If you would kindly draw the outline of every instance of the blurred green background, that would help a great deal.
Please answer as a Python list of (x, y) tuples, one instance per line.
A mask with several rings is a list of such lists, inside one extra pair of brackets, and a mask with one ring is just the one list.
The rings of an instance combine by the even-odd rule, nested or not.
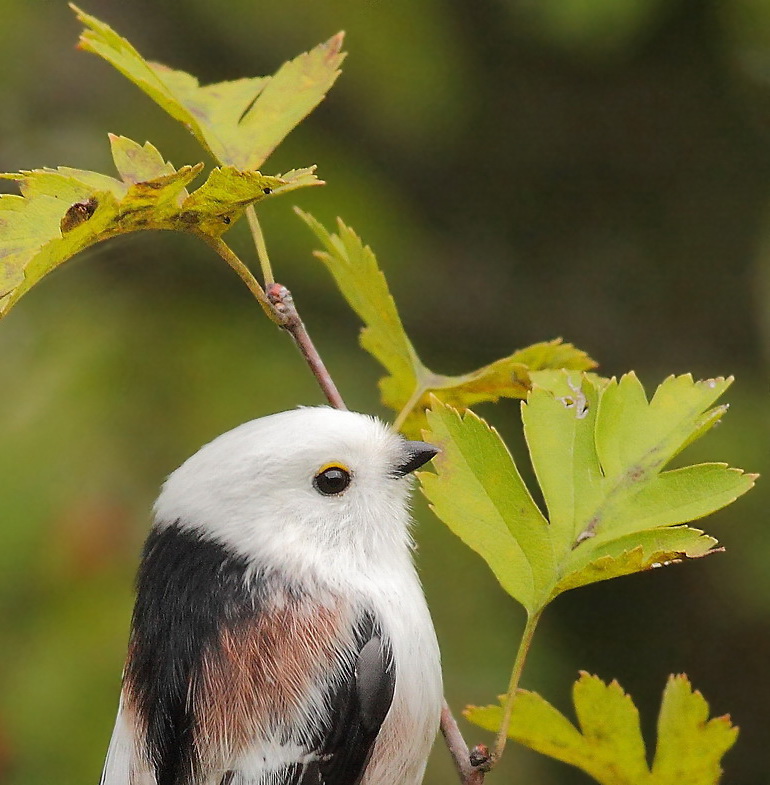
[[(650, 389), (668, 373), (736, 374), (727, 420), (687, 454), (691, 460), (720, 460), (770, 474), (768, 395), (770, 333), (770, 4), (767, 0), (324, 0), (232, 0), (226, 5), (203, 0), (83, 0), (83, 5), (128, 37), (144, 54), (212, 81), (272, 72), (280, 63), (344, 28), (350, 56), (330, 97), (263, 168), (270, 173), (316, 162), (328, 186), (270, 202), (261, 213), (279, 280), (291, 286), (311, 331), (351, 407), (383, 414), (376, 395), (377, 366), (356, 347), (357, 323), (310, 252), (315, 243), (289, 209), (296, 202), (326, 222), (341, 214), (377, 250), (409, 331), (425, 360), (439, 372), (463, 372), (534, 341), (561, 335), (596, 356), (607, 376), (635, 368)], [(321, 404), (321, 395), (287, 337), (276, 332), (232, 273), (200, 243), (184, 236), (145, 233), (99, 245), (50, 277), (0, 324), (0, 782), (9, 785), (78, 785), (96, 782), (113, 723), (132, 600), (132, 581), (153, 498), (164, 476), (211, 437), (247, 419), (300, 404)], [(743, 731), (726, 761), (726, 784), (770, 782), (767, 737), (770, 720), (770, 532), (766, 481), (755, 491), (706, 523), (728, 550), (705, 561), (597, 585), (562, 597), (544, 617), (523, 682), (568, 711), (570, 686), (580, 668), (617, 680), (635, 696), (652, 750), (655, 716), (667, 673), (686, 671), (718, 714), (730, 712)], [(177, 165), (203, 160), (194, 140), (104, 62), (73, 50), (79, 28), (62, 0), (0, 0), (0, 171), (63, 164), (112, 172), (106, 131), (153, 142)], [(523, 615), (481, 564), (418, 501), (420, 565), (443, 651), (448, 696), (454, 707), (491, 701), (506, 685)], [(588, 782), (582, 773), (512, 747), (493, 781), (551, 785)], [(483, 409), (521, 451), (516, 402)], [(426, 784), (453, 782), (448, 755), (437, 743)], [(250, 253), (241, 225), (228, 236), (238, 250)], [(469, 741), (487, 740), (483, 731), (464, 726)]]

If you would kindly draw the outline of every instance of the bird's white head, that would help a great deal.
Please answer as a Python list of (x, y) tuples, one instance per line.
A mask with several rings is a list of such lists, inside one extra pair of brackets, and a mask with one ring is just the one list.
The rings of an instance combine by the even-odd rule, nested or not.
[(248, 422), (222, 435), (200, 449), (168, 478), (155, 505), (156, 526), (176, 524), (218, 541), (254, 562), (300, 570), (317, 564), (352, 560), (364, 563), (406, 555), (410, 545), (408, 503), (411, 471), (428, 461), (438, 450), (421, 442), (408, 442), (374, 417), (322, 407), (287, 411)]

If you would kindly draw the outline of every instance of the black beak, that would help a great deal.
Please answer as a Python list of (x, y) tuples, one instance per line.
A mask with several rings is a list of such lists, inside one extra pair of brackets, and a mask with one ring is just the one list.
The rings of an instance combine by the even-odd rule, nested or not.
[(410, 473), (419, 468), (432, 459), (440, 451), (439, 448), (431, 444), (419, 441), (404, 441), (403, 445), (404, 449), (404, 460), (393, 471), (394, 477), (402, 477)]

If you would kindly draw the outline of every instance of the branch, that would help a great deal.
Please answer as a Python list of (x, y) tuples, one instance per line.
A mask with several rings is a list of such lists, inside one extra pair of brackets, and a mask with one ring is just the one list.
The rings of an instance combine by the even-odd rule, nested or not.
[[(325, 366), (304, 325), (288, 288), (272, 281), (272, 273), (261, 228), (253, 210), (248, 213), (250, 226), (265, 277), (266, 293), (248, 269), (226, 244), (219, 240), (207, 241), (242, 278), (273, 322), (290, 333), (332, 407), (343, 410), (347, 408), (331, 376)], [(491, 768), (492, 757), (485, 745), (478, 745), (470, 752), (448, 705), (445, 700), (441, 712), (441, 731), (454, 762), (462, 785), (483, 785), (485, 773)], [(415, 391), (414, 403), (399, 416), (405, 418), (423, 391)]]
[(236, 272), (263, 309), (267, 316), (277, 325), (283, 327), (283, 320), (280, 314), (269, 300), (264, 291), (249, 269), (224, 241), (204, 233), (199, 233), (198, 236), (210, 247)]
[(299, 315), (290, 291), (284, 285), (273, 283), (267, 287), (267, 298), (276, 312), (282, 318), (281, 327), (290, 333), (330, 404), (335, 408), (345, 410), (347, 408), (337, 388), (313, 343)]
[(444, 739), (452, 758), (462, 785), (483, 785), (485, 774), (490, 768), (491, 759), (488, 749), (483, 745), (479, 745), (469, 752), (468, 748), (455, 719), (446, 701), (444, 701), (441, 716), (441, 729)]
[[(203, 234), (198, 235), (236, 272), (257, 300), (269, 318), (278, 326), (290, 333), (330, 404), (335, 408), (345, 410), (346, 406), (310, 337), (299, 315), (290, 292), (286, 287), (275, 283), (269, 283), (266, 294), (249, 269), (223, 240)], [(255, 226), (259, 227), (255, 217)]]

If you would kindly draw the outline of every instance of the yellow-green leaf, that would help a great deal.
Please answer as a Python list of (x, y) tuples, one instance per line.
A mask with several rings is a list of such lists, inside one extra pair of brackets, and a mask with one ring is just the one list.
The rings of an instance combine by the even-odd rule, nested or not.
[[(117, 203), (112, 193), (106, 192), (94, 192), (90, 200), (72, 205), (45, 194), (29, 198), (6, 195), (0, 196), (0, 316), (5, 315), (15, 302), (39, 280), (58, 265), (92, 243), (114, 221), (118, 211)], [(75, 218), (79, 210), (83, 214), (81, 219)]]
[(660, 385), (649, 404), (642, 386), (634, 373), (623, 375), (619, 382), (612, 380), (603, 392), (601, 404), (601, 425), (597, 428), (596, 443), (599, 460), (605, 473), (610, 476), (625, 471), (631, 466), (637, 466), (640, 471), (652, 471), (666, 463), (676, 454), (693, 431), (695, 422), (732, 383), (732, 377), (693, 382), (692, 375), (670, 376)]
[(531, 384), (530, 373), (547, 368), (589, 369), (595, 366), (594, 361), (583, 352), (559, 339), (530, 346), (467, 374), (451, 376), (435, 373), (422, 363), (405, 331), (383, 274), (371, 249), (365, 245), (350, 227), (338, 220), (337, 234), (331, 233), (311, 215), (296, 210), (325, 248), (315, 253), (328, 269), (346, 300), (365, 324), (361, 334), (361, 345), (381, 363), (388, 373), (380, 382), (383, 403), (399, 414), (396, 425), (406, 433), (416, 435), (425, 424), (425, 413), (431, 394), (461, 410), (482, 402), (494, 402), (502, 397), (524, 398)]
[[(534, 750), (579, 768), (603, 785), (716, 785), (721, 775), (720, 761), (736, 740), (738, 729), (732, 726), (727, 716), (708, 720), (709, 706), (699, 692), (693, 692), (685, 675), (670, 677), (664, 693), (658, 721), (657, 749), (652, 771), (648, 768), (638, 712), (631, 699), (616, 682), (606, 684), (596, 677), (582, 673), (572, 690), (578, 728), (538, 694), (522, 690), (518, 690), (507, 732), (509, 737)], [(465, 715), (471, 722), (492, 731), (497, 731), (503, 718), (502, 706), (466, 708)]]
[(182, 215), (185, 221), (194, 221), (198, 231), (213, 236), (220, 235), (234, 224), (242, 215), (246, 207), (272, 194), (280, 194), (302, 187), (319, 184), (313, 173), (314, 169), (295, 170), (288, 176), (268, 176), (252, 170), (243, 171), (231, 166), (212, 169), (205, 183), (188, 197), (181, 205)]
[(579, 556), (566, 559), (560, 571), (562, 575), (553, 590), (552, 597), (570, 589), (609, 579), (708, 555), (714, 551), (717, 540), (694, 528), (677, 526), (650, 529), (621, 537), (602, 546), (597, 546), (581, 551)]
[(365, 246), (351, 228), (338, 219), (338, 234), (331, 234), (311, 215), (295, 208), (296, 212), (305, 222), (324, 246), (325, 250), (316, 252), (316, 256), (325, 264), (348, 303), (365, 324), (361, 334), (361, 344), (368, 351), (401, 383), (404, 391), (396, 396), (410, 395), (419, 378), (431, 373), (421, 363), (405, 331), (384, 275), (379, 268), (374, 254), (369, 246)]
[[(584, 740), (580, 732), (567, 718), (535, 692), (519, 689), (517, 691), (507, 735), (518, 742), (543, 754), (582, 768), (581, 764), (587, 756), (584, 749)], [(497, 733), (503, 721), (503, 705), (488, 705), (488, 706), (468, 706), (463, 712), (466, 719), (478, 726), (490, 731)], [(506, 696), (500, 696), (501, 704)]]
[[(425, 437), (443, 450), (433, 463), (437, 474), (419, 473), (423, 489), (438, 517), (485, 559), (503, 587), (533, 615), (564, 590), (712, 553), (717, 541), (700, 530), (682, 526), (729, 504), (752, 487), (756, 477), (714, 462), (664, 471), (665, 463), (687, 442), (707, 431), (703, 423), (714, 424), (712, 405), (716, 388), (720, 393), (730, 382), (694, 382), (689, 376), (666, 380), (649, 404), (637, 380), (624, 377), (619, 384), (573, 371), (537, 375), (548, 387), (534, 386), (521, 410), (529, 454), (549, 513), (546, 526), (499, 435), (473, 414), (462, 417), (438, 399), (433, 399)], [(610, 455), (611, 468), (601, 462), (598, 444)], [(632, 411), (633, 423), (624, 414)]]
[(550, 591), (554, 567), (553, 554), (547, 532), (547, 522), (531, 497), (509, 453), (496, 431), (470, 411), (463, 416), (437, 402), (428, 413), (429, 438), (442, 446), (442, 451), (433, 460), (439, 473), (420, 472), (420, 481), (435, 513), (469, 546), (485, 559), (506, 591), (527, 608), (538, 608)]
[(256, 171), (242, 171), (232, 167), (214, 169), (199, 189), (189, 194), (187, 187), (202, 169), (202, 164), (174, 169), (151, 144), (140, 145), (124, 137), (110, 136), (113, 154), (121, 179), (87, 171), (68, 168), (34, 170), (0, 176), (18, 181), (22, 196), (0, 195), (0, 316), (5, 315), (18, 299), (48, 273), (88, 246), (117, 235), (146, 229), (183, 231), (209, 237), (218, 237), (239, 219), (247, 206), (273, 195), (318, 182), (310, 169), (293, 171), (285, 176), (268, 176)]
[(109, 134), (112, 150), (114, 164), (124, 183), (131, 184), (152, 180), (156, 178), (174, 174), (176, 170), (170, 163), (165, 162), (159, 151), (148, 141), (142, 146), (127, 138)]
[(732, 726), (729, 715), (709, 719), (709, 706), (699, 691), (693, 691), (688, 678), (684, 674), (670, 677), (664, 693), (662, 706), (658, 720), (658, 742), (652, 769), (651, 785), (691, 785), (710, 785), (719, 781), (722, 773), (721, 760), (724, 755), (734, 744), (738, 735), (738, 727)]
[(101, 56), (141, 89), (175, 119), (187, 126), (203, 146), (221, 163), (247, 170), (259, 168), (287, 134), (317, 106), (337, 79), (344, 56), (341, 50), (344, 35), (340, 33), (284, 65), (271, 77), (246, 78), (203, 86), (190, 74), (145, 60), (131, 44), (103, 22), (71, 5), (85, 28), (80, 37), (79, 48)]

